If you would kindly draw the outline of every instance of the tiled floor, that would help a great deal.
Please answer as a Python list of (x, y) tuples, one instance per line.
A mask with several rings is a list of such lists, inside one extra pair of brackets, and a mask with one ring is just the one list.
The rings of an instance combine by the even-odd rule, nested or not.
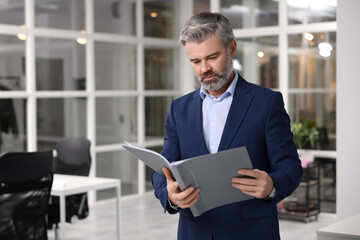
[[(164, 214), (160, 204), (153, 194), (147, 194), (141, 197), (128, 197), (121, 200), (121, 234), (122, 240), (147, 240), (151, 239), (162, 240), (167, 240), (176, 239), (177, 224), (178, 216), (174, 215)], [(90, 207), (90, 214), (88, 218), (75, 223), (66, 225), (66, 239), (71, 240), (116, 240), (116, 210), (115, 201), (104, 201)], [(280, 231), (282, 240), (316, 240), (316, 230), (335, 222), (337, 217), (333, 214), (325, 213), (321, 213), (317, 221), (307, 223), (296, 221), (284, 220), (280, 220)], [(48, 235), (50, 240), (54, 240), (54, 230), (50, 230)]]

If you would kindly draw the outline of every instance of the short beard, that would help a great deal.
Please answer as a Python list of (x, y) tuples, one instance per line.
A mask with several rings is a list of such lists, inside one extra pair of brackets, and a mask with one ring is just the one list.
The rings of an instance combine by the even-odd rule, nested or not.
[[(229, 78), (231, 74), (233, 65), (232, 60), (232, 59), (229, 52), (228, 53), (228, 58), (222, 70), (223, 71), (219, 73), (215, 72), (208, 72), (202, 75), (197, 77), (203, 88), (208, 91), (216, 91), (220, 89), (225, 85)], [(218, 79), (210, 81), (204, 82), (204, 78), (208, 76), (215, 76), (213, 75), (217, 76)]]

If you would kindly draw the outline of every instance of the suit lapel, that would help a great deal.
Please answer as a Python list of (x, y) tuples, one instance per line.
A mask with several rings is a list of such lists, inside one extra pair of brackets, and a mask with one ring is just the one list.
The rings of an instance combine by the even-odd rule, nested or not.
[(203, 134), (202, 121), (202, 100), (199, 94), (199, 90), (194, 93), (194, 97), (193, 100), (189, 102), (188, 109), (188, 118), (189, 128), (192, 133), (194, 144), (199, 147), (195, 151), (199, 151), (199, 155), (208, 154), (209, 152), (206, 145)]
[(250, 106), (253, 98), (253, 94), (250, 94), (251, 90), (251, 85), (249, 84), (239, 75), (238, 83), (237, 84), (233, 99), (226, 122), (221, 139), (218, 151), (222, 151), (228, 149), (238, 129), (241, 125)]

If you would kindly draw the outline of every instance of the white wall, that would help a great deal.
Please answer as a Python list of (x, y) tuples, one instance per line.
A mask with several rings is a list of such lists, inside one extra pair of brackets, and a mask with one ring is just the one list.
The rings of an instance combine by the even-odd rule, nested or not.
[(337, 152), (338, 156), (337, 161), (337, 214), (339, 220), (360, 213), (360, 206), (359, 202), (360, 196), (360, 107), (360, 63), (359, 59), (360, 53), (360, 29), (359, 25), (360, 21), (360, 0), (338, 0), (337, 17), (338, 30), (337, 33), (337, 125)]

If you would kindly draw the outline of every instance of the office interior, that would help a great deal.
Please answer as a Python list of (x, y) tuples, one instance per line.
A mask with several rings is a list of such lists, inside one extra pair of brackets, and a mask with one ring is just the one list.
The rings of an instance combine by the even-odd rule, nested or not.
[[(360, 9), (360, 3), (354, 0), (320, 0), (306, 1), (284, 0), (114, 0), (0, 0), (0, 153), (15, 151), (31, 151), (54, 148), (57, 140), (63, 137), (88, 138), (91, 142), (92, 165), (89, 176), (121, 179), (121, 199), (138, 199), (153, 193), (150, 177), (152, 170), (127, 153), (121, 145), (125, 141), (160, 152), (162, 148), (166, 115), (172, 100), (199, 87), (186, 55), (177, 39), (185, 20), (194, 14), (204, 11), (222, 12), (232, 22), (238, 47), (233, 66), (246, 80), (282, 92), (286, 109), (292, 122), (300, 121), (304, 117), (313, 120), (321, 131), (323, 137), (310, 152), (314, 161), (328, 160), (321, 166), (320, 177), (324, 185), (320, 185), (321, 213), (333, 214), (338, 221), (359, 213), (360, 181), (356, 170), (360, 167), (357, 151), (357, 134), (359, 130), (360, 110), (356, 107), (359, 100), (357, 74), (357, 55), (360, 51), (357, 41), (360, 37), (355, 9)], [(90, 193), (89, 200), (94, 205), (115, 198), (115, 190), (102, 190)]]

